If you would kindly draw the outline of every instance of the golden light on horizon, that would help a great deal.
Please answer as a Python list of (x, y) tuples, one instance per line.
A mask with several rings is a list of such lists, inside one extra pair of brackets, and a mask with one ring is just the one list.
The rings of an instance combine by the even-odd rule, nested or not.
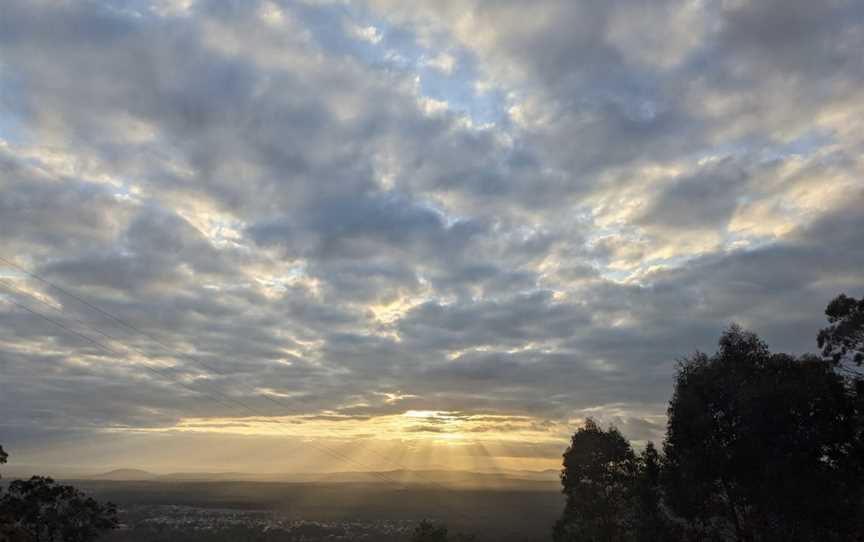
[(218, 418), (186, 417), (171, 426), (143, 429), (120, 429), (122, 431), (216, 433), (257, 436), (287, 436), (303, 438), (331, 438), (335, 439), (372, 438), (383, 440), (416, 441), (451, 441), (455, 439), (470, 441), (486, 441), (490, 440), (524, 442), (525, 440), (543, 442), (560, 439), (562, 434), (542, 426), (540, 421), (532, 417), (488, 414), (463, 414), (458, 412), (431, 410), (409, 410), (399, 414), (385, 415), (374, 417), (355, 417), (326, 412), (318, 415), (286, 416), (251, 416)]
[[(436, 469), (455, 470), (542, 470), (557, 468), (560, 462), (560, 450), (566, 446), (566, 429), (531, 417), (490, 414), (465, 414), (458, 412), (431, 410), (408, 410), (403, 413), (364, 418), (327, 413), (316, 415), (266, 417), (260, 416), (215, 418), (187, 417), (170, 426), (141, 429), (117, 428), (110, 431), (116, 435), (158, 434), (167, 439), (193, 439), (217, 442), (228, 450), (235, 446), (245, 449), (264, 449), (288, 447), (290, 460), (265, 462), (271, 469), (307, 472), (326, 470), (344, 471), (405, 469), (412, 470)], [(227, 441), (242, 443), (228, 446)]]

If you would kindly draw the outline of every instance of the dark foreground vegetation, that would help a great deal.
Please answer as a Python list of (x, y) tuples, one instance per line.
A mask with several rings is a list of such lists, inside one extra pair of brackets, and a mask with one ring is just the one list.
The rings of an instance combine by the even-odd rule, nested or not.
[(615, 427), (604, 430), (591, 420), (575, 433), (565, 454), (562, 482), (567, 504), (553, 531), (555, 542), (706, 541), (769, 542), (802, 541), (864, 541), (864, 381), (861, 370), (864, 359), (864, 301), (841, 295), (829, 304), (826, 313), (830, 325), (817, 334), (822, 356), (773, 353), (760, 338), (733, 325), (722, 335), (716, 354), (697, 353), (680, 363), (668, 414), (668, 426), (661, 453), (650, 443), (638, 456)]
[[(840, 295), (825, 310), (830, 325), (817, 334), (821, 355), (794, 356), (771, 351), (759, 337), (734, 325), (724, 332), (714, 355), (699, 353), (681, 361), (668, 411), (667, 433), (660, 449), (649, 442), (639, 454), (615, 427), (603, 428), (591, 419), (576, 431), (565, 454), (561, 481), (566, 504), (559, 517), (559, 496), (538, 484), (526, 489), (448, 491), (430, 487), (237, 483), (189, 484), (86, 482), (75, 483), (100, 499), (120, 501), (123, 511), (86, 495), (80, 489), (42, 477), (12, 481), (0, 496), (0, 542), (93, 541), (211, 542), (215, 540), (286, 541), (345, 540), (447, 542), (548, 540), (551, 523), (553, 542), (755, 542), (864, 541), (864, 301)], [(441, 510), (460, 510), (458, 515), (419, 521), (438, 503)], [(134, 529), (115, 530), (123, 520), (136, 525)], [(0, 447), (0, 464), (8, 456)], [(225, 525), (216, 534), (213, 525)]]
[[(28, 480), (13, 480), (0, 498), (0, 542), (87, 542), (95, 539), (104, 532), (115, 528), (118, 524), (116, 507), (110, 503), (101, 503), (72, 486), (59, 484), (49, 477), (34, 476)], [(8, 456), (0, 446), (0, 463), (5, 463)]]

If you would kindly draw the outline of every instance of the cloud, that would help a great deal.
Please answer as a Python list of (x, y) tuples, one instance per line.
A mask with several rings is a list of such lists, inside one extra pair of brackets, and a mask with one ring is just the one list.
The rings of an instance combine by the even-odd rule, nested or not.
[[(409, 411), (452, 413), (498, 457), (525, 456), (555, 463), (572, 426), (591, 414), (637, 440), (659, 439), (677, 358), (713, 344), (731, 320), (750, 326), (779, 350), (812, 351), (824, 304), (840, 292), (861, 296), (862, 146), (862, 78), (860, 7), (853, 2), (760, 4), (677, 1), (591, 3), (548, 0), (534, 4), (478, 0), (404, 2), (143, 2), (119, 10), (102, 3), (6, 2), (0, 28), (0, 253), (130, 324), (132, 329), (14, 268), (0, 266), (0, 392), (4, 446), (53, 449), (120, 431), (135, 443), (185, 430), (270, 429), (282, 422), (323, 441), (340, 422), (362, 441)], [(413, 420), (403, 440), (437, 437), (440, 424)], [(49, 445), (60, 427), (75, 432), (64, 445)], [(514, 433), (536, 448), (497, 443)], [(18, 303), (58, 321), (65, 329), (21, 308)]]
[(353, 24), (349, 24), (346, 31), (357, 39), (367, 41), (373, 44), (379, 44), (383, 38), (379, 31), (376, 27), (371, 25), (365, 26), (361, 26)]
[(446, 75), (452, 74), (457, 65), (457, 61), (455, 57), (447, 53), (442, 52), (433, 57), (426, 59), (424, 65), (439, 71)]

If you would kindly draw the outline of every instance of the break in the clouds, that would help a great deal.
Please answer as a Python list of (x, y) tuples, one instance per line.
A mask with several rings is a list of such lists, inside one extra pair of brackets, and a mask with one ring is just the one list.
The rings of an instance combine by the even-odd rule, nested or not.
[[(722, 329), (734, 320), (762, 334), (777, 350), (812, 351), (823, 307), (836, 293), (864, 294), (864, 135), (864, 6), (854, 1), (605, 2), (445, 0), (409, 3), (391, 0), (260, 2), (217, 0), (90, 2), (7, 0), (0, 13), (0, 256), (75, 294), (69, 296), (7, 264), (0, 265), (0, 441), (19, 461), (47, 464), (221, 467), (258, 470), (326, 468), (307, 456), (284, 464), (271, 451), (306, 441), (324, 447), (366, 442), (357, 466), (554, 466), (568, 431), (588, 414), (616, 425), (638, 442), (660, 437), (677, 358), (711, 346)], [(238, 465), (239, 457), (256, 457), (267, 465)], [(206, 457), (180, 452), (207, 448)]]

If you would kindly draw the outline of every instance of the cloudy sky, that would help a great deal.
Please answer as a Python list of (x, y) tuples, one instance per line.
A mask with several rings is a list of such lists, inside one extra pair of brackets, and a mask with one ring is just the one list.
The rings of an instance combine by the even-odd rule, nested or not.
[(734, 320), (759, 333), (777, 350), (812, 352), (826, 303), (837, 293), (864, 294), (864, 5), (854, 0), (679, 1), (349, 0), (244, 1), (236, 0), (3, 0), (0, 15), (0, 438), (15, 464), (102, 470), (122, 466), (167, 470), (358, 470), (395, 467), (554, 468), (572, 428), (589, 415), (617, 425), (633, 440), (661, 439), (677, 358), (713, 347), (722, 329)]

